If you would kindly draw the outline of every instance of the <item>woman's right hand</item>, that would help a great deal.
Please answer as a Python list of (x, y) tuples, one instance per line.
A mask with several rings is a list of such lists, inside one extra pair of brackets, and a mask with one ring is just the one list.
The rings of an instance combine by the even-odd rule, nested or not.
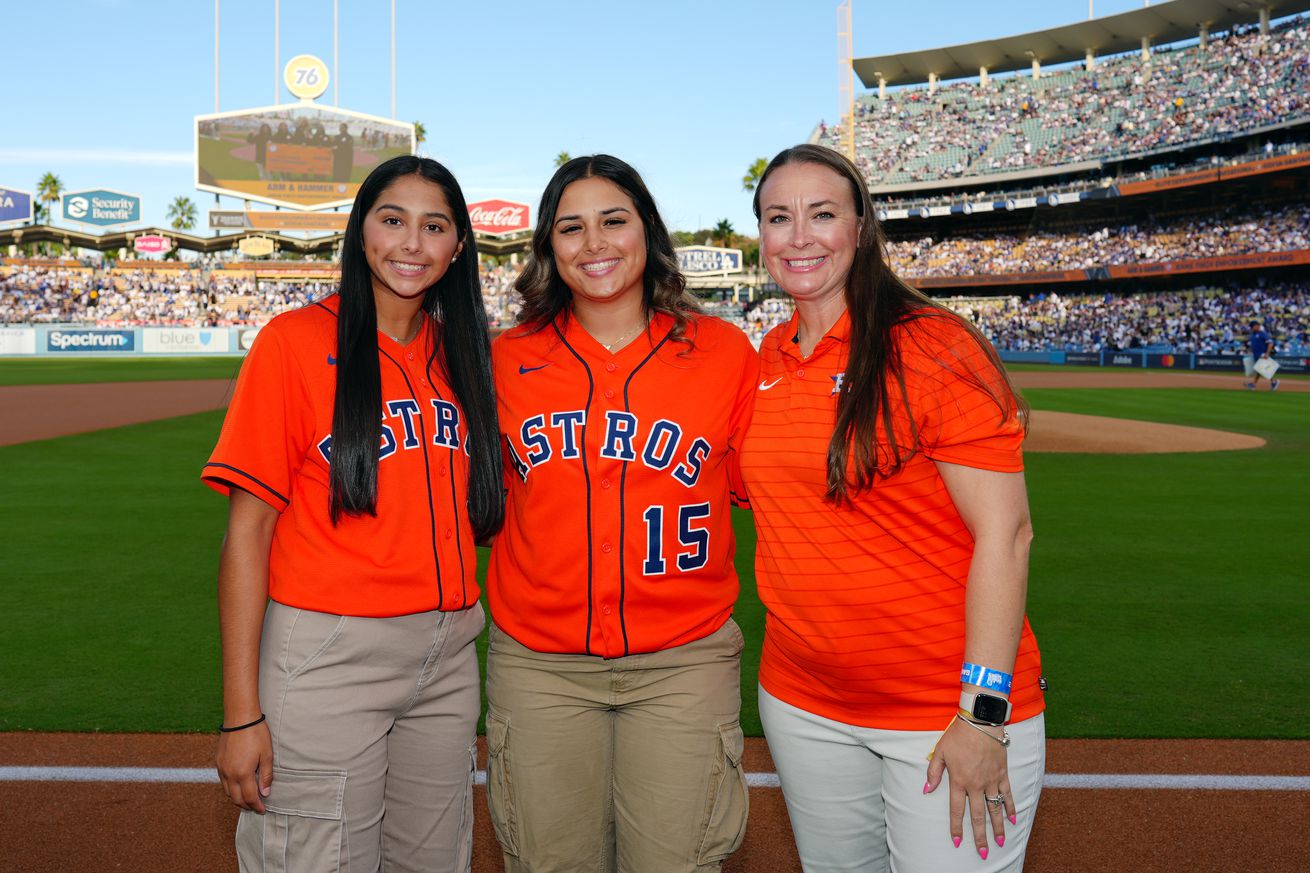
[(272, 767), (273, 763), (271, 735), (266, 721), (249, 728), (220, 734), (216, 762), (219, 779), (225, 794), (239, 808), (263, 814), (265, 810), (262, 798), (269, 796), (273, 779)]

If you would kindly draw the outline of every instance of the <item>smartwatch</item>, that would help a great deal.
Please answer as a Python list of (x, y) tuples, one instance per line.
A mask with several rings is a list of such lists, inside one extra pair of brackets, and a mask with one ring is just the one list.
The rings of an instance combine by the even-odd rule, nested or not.
[(959, 708), (974, 721), (995, 726), (1001, 726), (1009, 721), (1012, 710), (1010, 701), (1001, 697), (985, 693), (978, 693), (963, 691), (960, 697)]

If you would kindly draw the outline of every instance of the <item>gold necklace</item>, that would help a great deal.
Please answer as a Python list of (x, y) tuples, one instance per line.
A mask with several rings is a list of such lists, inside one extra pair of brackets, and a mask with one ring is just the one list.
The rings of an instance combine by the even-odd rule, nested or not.
[(644, 319), (642, 322), (626, 331), (615, 339), (607, 343), (598, 340), (603, 347), (608, 351), (613, 351), (615, 347), (647, 326), (647, 323)]
[(391, 334), (384, 330), (379, 329), (383, 334), (398, 344), (402, 345), (406, 345), (415, 339), (420, 331), (423, 323), (421, 316), (419, 321), (413, 328), (410, 334), (403, 340), (399, 337)]

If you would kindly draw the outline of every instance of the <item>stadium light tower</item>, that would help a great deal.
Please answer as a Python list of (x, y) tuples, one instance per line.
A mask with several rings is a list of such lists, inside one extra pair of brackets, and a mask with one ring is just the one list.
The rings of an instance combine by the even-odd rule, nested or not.
[(837, 20), (840, 126), (842, 151), (851, 161), (855, 159), (854, 112), (852, 13), (852, 0), (843, 0), (837, 7)]

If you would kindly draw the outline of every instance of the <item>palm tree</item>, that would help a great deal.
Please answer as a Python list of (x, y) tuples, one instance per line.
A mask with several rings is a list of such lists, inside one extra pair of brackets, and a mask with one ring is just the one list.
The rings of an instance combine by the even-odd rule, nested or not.
[(47, 216), (49, 225), (53, 225), (53, 210), (50, 205), (58, 201), (64, 192), (64, 186), (59, 177), (52, 172), (46, 172), (39, 180), (37, 184), (37, 198), (47, 204)]
[(729, 219), (725, 218), (717, 223), (713, 230), (714, 235), (719, 239), (724, 247), (730, 247), (732, 234), (734, 233), (734, 229)]
[(561, 151), (555, 159), (554, 165), (557, 170), (572, 159), (570, 155), (567, 151)]
[(747, 191), (754, 191), (758, 185), (767, 167), (768, 161), (762, 157), (755, 160), (748, 168), (747, 173), (743, 176), (742, 181), (743, 189)]
[(426, 130), (425, 125), (421, 122), (417, 121), (413, 123), (416, 147), (422, 145), (426, 140)]
[(167, 211), (167, 217), (171, 223), (171, 227), (176, 230), (189, 231), (195, 227), (197, 218), (197, 209), (194, 203), (188, 197), (179, 195), (170, 204)]

